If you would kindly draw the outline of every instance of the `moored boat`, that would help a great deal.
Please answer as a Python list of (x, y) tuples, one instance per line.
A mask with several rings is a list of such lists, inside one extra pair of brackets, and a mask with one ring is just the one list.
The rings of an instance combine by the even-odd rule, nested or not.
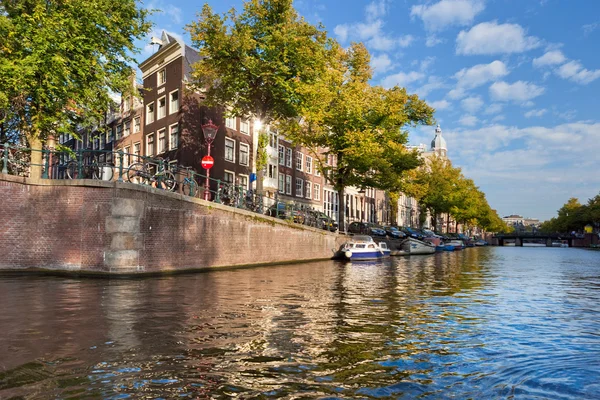
[(390, 256), (390, 250), (385, 242), (376, 243), (371, 236), (363, 235), (356, 235), (340, 246), (338, 250), (334, 252), (333, 259), (350, 260), (375, 260), (384, 258)]
[(395, 256), (404, 255), (419, 255), (432, 254), (436, 252), (436, 247), (434, 244), (423, 241), (411, 237), (404, 240), (400, 245), (400, 249), (394, 250), (391, 251), (391, 255)]
[(464, 244), (463, 240), (457, 239), (451, 239), (453, 240), (446, 241), (445, 244), (448, 245), (454, 246), (454, 250), (461, 250), (465, 248), (465, 244)]

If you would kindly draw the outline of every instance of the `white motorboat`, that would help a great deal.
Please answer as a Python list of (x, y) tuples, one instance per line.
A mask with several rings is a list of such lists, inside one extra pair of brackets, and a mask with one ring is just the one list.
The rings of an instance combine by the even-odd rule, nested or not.
[(395, 256), (406, 255), (419, 255), (432, 254), (436, 252), (436, 245), (428, 242), (423, 241), (410, 237), (403, 241), (400, 245), (400, 249), (394, 250), (391, 251), (391, 255)]
[(455, 247), (453, 248), (456, 250), (461, 250), (465, 248), (466, 247), (464, 241), (460, 239), (453, 239), (451, 240), (443, 242), (447, 245), (451, 245)]
[(334, 252), (334, 259), (351, 260), (373, 260), (385, 258), (390, 256), (390, 250), (385, 242), (376, 243), (371, 236), (361, 235), (356, 235), (340, 246), (338, 250)]

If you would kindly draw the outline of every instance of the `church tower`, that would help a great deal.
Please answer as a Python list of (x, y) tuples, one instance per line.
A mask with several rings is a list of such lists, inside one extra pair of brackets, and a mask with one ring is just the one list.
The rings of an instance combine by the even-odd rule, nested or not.
[(431, 152), (443, 158), (447, 158), (447, 148), (445, 139), (442, 136), (442, 131), (440, 125), (438, 124), (435, 130), (436, 135), (435, 136), (431, 143)]

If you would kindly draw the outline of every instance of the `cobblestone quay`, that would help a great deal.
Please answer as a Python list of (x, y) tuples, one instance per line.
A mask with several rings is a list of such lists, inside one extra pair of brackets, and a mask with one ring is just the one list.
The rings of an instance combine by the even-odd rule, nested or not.
[(98, 274), (133, 274), (178, 272), (219, 268), (328, 259), (344, 238), (325, 231), (298, 225), (267, 216), (148, 187), (121, 182), (106, 182), (91, 180), (37, 180), (0, 174), (0, 270), (34, 271), (45, 270)]

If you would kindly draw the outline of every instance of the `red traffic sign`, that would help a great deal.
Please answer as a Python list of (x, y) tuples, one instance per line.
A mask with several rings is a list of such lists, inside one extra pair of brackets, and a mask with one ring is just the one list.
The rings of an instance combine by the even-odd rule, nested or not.
[(214, 163), (214, 161), (213, 157), (207, 155), (202, 158), (201, 163), (202, 167), (207, 170), (213, 167)]

